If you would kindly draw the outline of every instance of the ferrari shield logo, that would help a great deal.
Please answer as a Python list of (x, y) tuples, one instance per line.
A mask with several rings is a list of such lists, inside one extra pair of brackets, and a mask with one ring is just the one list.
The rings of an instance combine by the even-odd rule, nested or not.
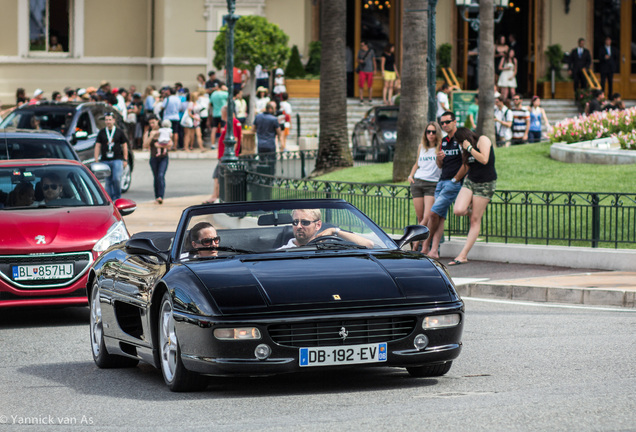
[(341, 300), (341, 297), (337, 294), (336, 294), (332, 296), (334, 300)]
[(339, 332), (339, 336), (342, 338), (343, 342), (347, 338), (349, 333), (346, 329), (345, 327), (341, 327), (340, 331)]
[(46, 244), (46, 240), (44, 235), (39, 235), (35, 237), (36, 243), (37, 244)]

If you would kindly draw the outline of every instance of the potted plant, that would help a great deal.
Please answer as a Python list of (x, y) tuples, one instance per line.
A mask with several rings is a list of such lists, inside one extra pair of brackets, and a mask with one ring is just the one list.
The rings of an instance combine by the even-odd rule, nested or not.
[(575, 96), (571, 82), (568, 78), (563, 76), (563, 65), (564, 53), (560, 44), (555, 44), (547, 47), (545, 53), (548, 64), (545, 76), (537, 81), (538, 93), (541, 98), (552, 98), (551, 88), (552, 76), (552, 71), (554, 71), (555, 91), (555, 99), (571, 99)]
[[(307, 64), (304, 68), (302, 72), (292, 72), (297, 76), (293, 76), (287, 73), (286, 82), (287, 91), (290, 97), (311, 97), (315, 98), (319, 97), (320, 91), (320, 69), (321, 47), (320, 42), (311, 42), (309, 50), (309, 59)], [(298, 63), (300, 63), (300, 58), (297, 47), (295, 45), (292, 49), (292, 55), (287, 68), (293, 67), (295, 71), (297, 65), (292, 67), (292, 61), (297, 62), (294, 59), (294, 48), (298, 57)], [(299, 65), (302, 69), (302, 64)]]

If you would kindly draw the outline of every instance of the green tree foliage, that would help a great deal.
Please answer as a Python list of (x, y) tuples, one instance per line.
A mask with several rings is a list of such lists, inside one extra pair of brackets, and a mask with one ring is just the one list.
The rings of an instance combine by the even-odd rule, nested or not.
[(305, 68), (306, 73), (310, 75), (320, 75), (321, 54), (322, 50), (322, 45), (320, 41), (315, 41), (309, 43), (309, 59), (307, 64)]
[[(264, 17), (248, 15), (240, 17), (235, 26), (234, 61), (234, 65), (240, 69), (253, 71), (259, 63), (265, 69), (272, 70), (277, 67), (284, 65), (287, 61), (290, 51), (287, 45), (289, 38), (277, 25), (269, 22)], [(227, 26), (223, 26), (214, 43), (215, 57), (213, 62), (216, 69), (221, 69), (225, 67), (226, 57), (226, 33)]]
[(294, 45), (291, 51), (291, 55), (285, 71), (286, 78), (303, 78), (305, 75), (305, 70), (301, 62), (298, 47)]

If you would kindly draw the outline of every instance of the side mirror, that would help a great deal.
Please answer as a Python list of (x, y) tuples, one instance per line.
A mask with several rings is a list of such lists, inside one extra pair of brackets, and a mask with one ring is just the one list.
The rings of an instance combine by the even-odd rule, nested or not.
[(168, 256), (166, 251), (159, 250), (151, 240), (146, 238), (135, 238), (127, 241), (125, 246), (126, 252), (130, 254), (151, 255), (156, 256), (166, 261), (168, 260)]
[(91, 170), (95, 176), (99, 181), (103, 181), (111, 176), (111, 171), (110, 166), (104, 163), (99, 162), (95, 162), (90, 165)]
[(136, 203), (133, 201), (128, 199), (120, 198), (115, 201), (115, 206), (122, 216), (126, 216), (132, 214), (136, 209)]
[(421, 241), (426, 240), (429, 236), (429, 230), (426, 226), (418, 225), (410, 225), (404, 228), (404, 234), (398, 241), (398, 246), (400, 249), (406, 244), (415, 241)]
[(80, 140), (86, 140), (88, 137), (88, 133), (85, 131), (76, 131), (74, 135), (75, 139), (79, 141)]

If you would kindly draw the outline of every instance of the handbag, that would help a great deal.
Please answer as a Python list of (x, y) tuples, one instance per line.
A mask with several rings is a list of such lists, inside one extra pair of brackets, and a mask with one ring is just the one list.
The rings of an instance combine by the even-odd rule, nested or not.
[(194, 123), (192, 118), (186, 110), (183, 115), (180, 122), (180, 125), (186, 128), (190, 128), (194, 127)]

